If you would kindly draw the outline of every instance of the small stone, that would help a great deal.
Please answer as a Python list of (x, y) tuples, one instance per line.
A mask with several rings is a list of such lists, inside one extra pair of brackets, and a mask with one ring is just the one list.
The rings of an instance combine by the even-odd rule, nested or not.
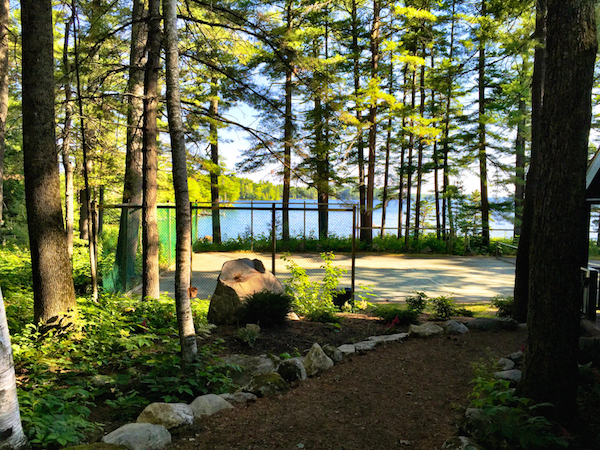
[(203, 416), (210, 416), (216, 413), (225, 409), (233, 409), (233, 406), (228, 402), (219, 396), (215, 394), (208, 394), (201, 396), (197, 397), (190, 405), (196, 418)]
[(467, 327), (463, 324), (459, 322), (456, 320), (449, 320), (444, 324), (444, 328), (447, 334), (452, 335), (464, 334), (468, 332), (469, 331)]
[(106, 435), (101, 440), (106, 443), (122, 445), (126, 447), (130, 450), (159, 450), (163, 448), (171, 442), (171, 435), (167, 429), (163, 426), (146, 423), (129, 423)]
[(417, 337), (428, 337), (437, 334), (441, 333), (445, 330), (438, 325), (430, 322), (427, 322), (421, 325), (410, 325), (409, 330), (409, 335)]
[(396, 333), (398, 334), (385, 335), (375, 336), (371, 336), (366, 339), (369, 341), (373, 341), (377, 343), (390, 342), (396, 342), (408, 337), (408, 333)]
[(342, 353), (338, 348), (329, 344), (324, 346), (323, 345), (323, 350), (327, 356), (331, 358), (334, 363), (340, 362), (343, 358), (343, 354)]
[(338, 347), (338, 348), (344, 356), (351, 354), (356, 352), (355, 346), (352, 344), (344, 344)]
[(506, 358), (501, 358), (497, 363), (498, 366), (504, 371), (513, 369), (515, 367), (515, 363), (513, 360)]
[(357, 352), (364, 352), (372, 350), (376, 347), (377, 343), (376, 341), (362, 341), (354, 344), (355, 350)]
[(138, 417), (136, 421), (138, 423), (149, 423), (163, 426), (168, 429), (176, 428), (181, 426), (193, 424), (194, 418), (194, 413), (192, 409), (189, 405), (182, 403), (152, 403), (146, 407)]
[(468, 437), (462, 436), (457, 436), (447, 439), (442, 446), (442, 450), (480, 450), (480, 447), (473, 443)]
[(283, 361), (279, 366), (277, 371), (285, 381), (289, 383), (293, 383), (297, 381), (304, 381), (307, 377), (307, 373), (304, 365), (301, 358), (292, 358)]
[(283, 379), (279, 373), (275, 372), (270, 372), (268, 373), (258, 374), (253, 377), (249, 385), (248, 385), (243, 389), (259, 397), (273, 396), (287, 392), (290, 388), (287, 382)]
[(467, 327), (472, 330), (487, 331), (512, 330), (518, 328), (519, 324), (517, 321), (511, 318), (477, 318), (467, 323)]
[(507, 381), (519, 383), (521, 381), (522, 373), (520, 370), (512, 369), (513, 370), (508, 370), (497, 372), (494, 373), (494, 377), (501, 380), (507, 380)]
[(326, 355), (321, 347), (318, 343), (315, 343), (305, 358), (303, 363), (306, 370), (307, 376), (314, 376), (319, 373), (326, 371), (332, 368), (334, 364), (333, 360)]
[(508, 358), (516, 363), (520, 363), (523, 360), (524, 354), (522, 351), (517, 351), (519, 352), (512, 353), (512, 354), (508, 356)]
[(257, 397), (253, 394), (248, 392), (236, 392), (232, 394), (230, 393), (219, 394), (219, 397), (223, 398), (226, 401), (232, 404), (237, 403), (245, 403), (257, 401)]

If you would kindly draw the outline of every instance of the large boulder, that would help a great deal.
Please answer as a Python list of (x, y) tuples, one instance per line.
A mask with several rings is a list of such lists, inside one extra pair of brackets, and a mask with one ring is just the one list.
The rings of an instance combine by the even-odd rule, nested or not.
[(276, 371), (277, 365), (275, 361), (267, 355), (253, 356), (238, 354), (233, 354), (222, 358), (219, 364), (232, 365), (238, 366), (235, 370), (231, 368), (228, 372), (228, 376), (230, 376), (234, 384), (241, 386), (248, 384), (254, 375)]
[(212, 296), (207, 317), (209, 322), (217, 325), (234, 324), (237, 320), (236, 313), (241, 306), (244, 298), (255, 293), (266, 291), (276, 293), (284, 293), (283, 287), (274, 275), (266, 270), (262, 262), (257, 259), (253, 260), (244, 258), (228, 261), (223, 265), (217, 281), (217, 286)]
[(203, 416), (210, 416), (227, 409), (233, 409), (232, 405), (220, 396), (215, 394), (208, 394), (197, 397), (190, 405), (195, 418), (199, 418)]

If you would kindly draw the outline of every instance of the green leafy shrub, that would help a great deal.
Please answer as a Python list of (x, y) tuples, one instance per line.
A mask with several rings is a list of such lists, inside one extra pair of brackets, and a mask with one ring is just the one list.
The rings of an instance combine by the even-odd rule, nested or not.
[(429, 300), (432, 313), (432, 318), (436, 320), (445, 320), (449, 319), (456, 314), (455, 299), (450, 296), (438, 296), (440, 297), (432, 298)]
[(325, 272), (322, 282), (310, 281), (305, 269), (288, 259), (288, 255), (281, 258), (288, 262), (287, 266), (291, 273), (291, 277), (284, 281), (286, 292), (293, 297), (293, 310), (298, 314), (312, 320), (328, 318), (332, 319), (338, 311), (333, 302), (333, 297), (338, 288), (341, 275), (345, 273), (345, 269), (334, 266), (332, 263), (335, 257), (333, 253), (322, 253), (321, 257), (324, 263), (321, 267)]
[(530, 450), (547, 450), (564, 448), (568, 447), (568, 442), (556, 434), (557, 427), (542, 415), (536, 413), (542, 408), (551, 408), (551, 404), (536, 404), (531, 400), (516, 396), (508, 381), (494, 379), (489, 376), (479, 376), (471, 382), (475, 385), (471, 396), (472, 400), (471, 407), (480, 409), (482, 417), (477, 426), (469, 430), (477, 442), (484, 448), (492, 450), (511, 449), (516, 448)]
[(509, 295), (509, 296), (496, 295), (491, 301), (491, 305), (498, 308), (497, 315), (500, 317), (512, 317), (514, 312), (514, 297)]
[(460, 307), (462, 308), (456, 308), (455, 307), (453, 316), (470, 317), (474, 317), (474, 312), (464, 307)]
[(305, 318), (313, 322), (328, 323), (338, 324), (342, 319), (336, 314), (337, 310), (332, 310), (324, 308), (320, 308), (322, 309), (317, 309), (312, 311), (305, 316)]
[(255, 324), (247, 324), (246, 327), (240, 328), (236, 331), (236, 337), (241, 341), (247, 344), (250, 348), (254, 347), (255, 342), (259, 335), (260, 331), (260, 327)]
[(293, 299), (289, 294), (281, 293), (266, 292), (259, 292), (245, 298), (244, 302), (236, 314), (242, 324), (251, 323), (258, 323), (263, 327), (268, 327), (285, 323), (287, 314), (290, 312)]
[(421, 313), (426, 309), (428, 296), (423, 292), (415, 291), (415, 295), (406, 298), (406, 302), (408, 309)]
[(406, 309), (399, 305), (391, 304), (380, 304), (378, 305), (374, 305), (372, 312), (375, 316), (380, 318), (388, 324), (400, 325), (417, 324), (420, 312), (412, 309)]

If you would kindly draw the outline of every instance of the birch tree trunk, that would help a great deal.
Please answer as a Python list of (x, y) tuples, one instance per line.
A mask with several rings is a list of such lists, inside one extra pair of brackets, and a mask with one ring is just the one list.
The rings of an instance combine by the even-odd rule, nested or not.
[(4, 303), (1, 290), (0, 291), (0, 400), (0, 448), (15, 450), (27, 447), (27, 441), (22, 428), (19, 410), (12, 350)]
[(177, 19), (177, 0), (163, 0), (163, 12), (165, 27), (166, 83), (166, 97), (172, 157), (173, 178), (176, 206), (176, 256), (175, 297), (182, 355), (184, 360), (189, 362), (195, 358), (197, 351), (197, 344), (189, 295), (191, 268), (191, 206), (189, 200), (185, 139), (181, 114), (181, 106), (179, 80), (179, 61)]

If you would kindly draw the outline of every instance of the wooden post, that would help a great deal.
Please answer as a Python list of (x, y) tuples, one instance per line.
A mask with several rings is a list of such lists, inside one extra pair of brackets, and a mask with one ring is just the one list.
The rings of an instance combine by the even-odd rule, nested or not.
[(356, 224), (357, 216), (356, 205), (353, 205), (352, 214), (352, 247), (351, 270), (351, 286), (353, 298), (355, 291), (355, 271), (356, 265), (355, 267), (356, 251), (356, 236), (357, 222)]

